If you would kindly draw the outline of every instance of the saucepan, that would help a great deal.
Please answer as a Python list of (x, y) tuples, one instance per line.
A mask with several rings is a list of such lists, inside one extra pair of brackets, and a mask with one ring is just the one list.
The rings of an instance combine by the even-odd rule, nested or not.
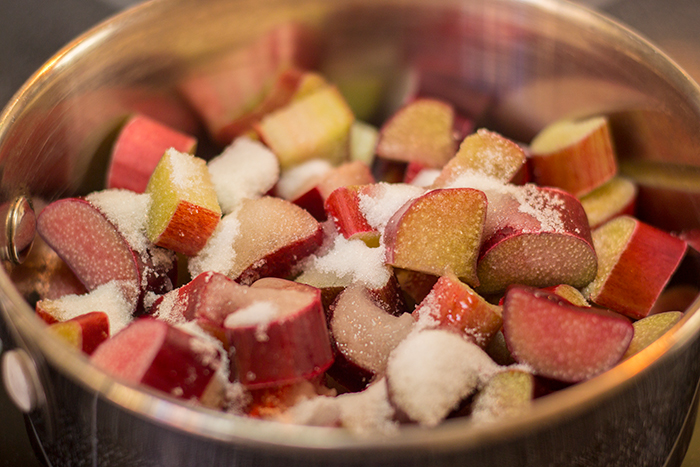
[[(700, 312), (693, 302), (677, 325), (641, 353), (595, 378), (538, 399), (527, 413), (495, 424), (478, 424), (457, 417), (431, 429), (407, 425), (395, 436), (357, 436), (339, 429), (295, 426), (212, 411), (111, 379), (48, 333), (7, 272), (25, 257), (34, 235), (34, 202), (81, 194), (103, 187), (107, 148), (124, 116), (138, 111), (199, 136), (201, 152), (215, 154), (218, 142), (182, 98), (182, 83), (194, 75), (215, 71), (223, 63), (232, 68), (267, 59), (249, 46), (279, 30), (275, 53), (293, 55), (339, 84), (361, 118), (379, 123), (394, 111), (418, 80), (432, 94), (450, 101), (479, 127), (486, 127), (520, 141), (529, 141), (544, 125), (559, 118), (603, 114), (609, 115), (620, 159), (672, 166), (689, 176), (687, 208), (659, 208), (653, 201), (639, 207), (644, 215), (667, 214), (687, 231), (700, 226), (700, 206), (693, 204), (700, 182), (700, 123), (700, 90), (688, 75), (655, 46), (621, 24), (575, 4), (554, 0), (159, 0), (136, 6), (86, 32), (57, 53), (16, 93), (0, 117), (0, 193), (5, 227), (0, 245), (5, 261), (0, 277), (3, 382), (24, 413), (37, 452), (49, 465), (150, 466), (296, 465), (381, 466), (678, 466), (687, 448), (697, 412), (697, 389), (700, 376)], [(688, 284), (700, 283), (696, 265), (690, 260), (682, 272)], [(314, 31), (311, 47), (298, 31)]]

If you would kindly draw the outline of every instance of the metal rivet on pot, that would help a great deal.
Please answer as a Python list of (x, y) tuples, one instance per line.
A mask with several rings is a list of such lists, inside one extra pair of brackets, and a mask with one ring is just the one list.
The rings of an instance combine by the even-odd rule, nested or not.
[(2, 232), (4, 235), (2, 251), (3, 258), (17, 264), (22, 263), (27, 256), (31, 248), (36, 232), (36, 217), (30, 199), (23, 195), (19, 195), (13, 200), (0, 206), (0, 216), (4, 217), (5, 221), (5, 228)]
[(8, 395), (13, 402), (22, 412), (27, 413), (37, 408), (42, 398), (43, 392), (40, 385), (35, 366), (27, 353), (20, 349), (6, 351), (2, 357), (2, 378)]

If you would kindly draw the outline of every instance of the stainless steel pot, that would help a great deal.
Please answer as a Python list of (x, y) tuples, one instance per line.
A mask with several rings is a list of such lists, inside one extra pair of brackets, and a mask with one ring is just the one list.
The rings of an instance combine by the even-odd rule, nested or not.
[[(220, 58), (290, 20), (317, 29), (323, 45), (322, 67), (340, 78), (370, 79), (386, 92), (373, 117), (380, 119), (394, 108), (397, 94), (418, 73), (431, 79), (433, 92), (456, 102), (464, 113), (479, 116), (478, 123), (526, 142), (547, 122), (562, 116), (605, 112), (614, 119), (621, 157), (649, 159), (691, 167), (700, 165), (700, 90), (675, 64), (650, 44), (621, 25), (572, 4), (548, 0), (298, 0), (214, 0), (200, 1), (168, 0), (143, 4), (100, 25), (62, 49), (18, 91), (0, 118), (0, 189), (7, 219), (3, 245), (8, 261), (22, 257), (34, 220), (24, 201), (28, 197), (54, 198), (100, 187), (104, 148), (116, 123), (135, 108), (189, 126), (195, 121), (189, 108), (176, 98), (178, 84), (191, 73), (207, 69)], [(47, 333), (4, 271), (0, 272), (0, 338), (4, 344), (3, 369), (5, 384), (27, 414), (28, 428), (51, 465), (148, 466), (291, 465), (404, 466), (679, 466), (691, 435), (697, 409), (696, 391), (700, 377), (698, 302), (691, 306), (678, 326), (646, 350), (603, 375), (541, 399), (523, 416), (494, 425), (478, 425), (456, 418), (431, 431), (407, 426), (397, 437), (356, 437), (339, 430), (281, 425), (212, 412), (113, 381)], [(693, 281), (700, 277), (691, 263), (687, 276)], [(686, 214), (700, 226), (700, 210)]]

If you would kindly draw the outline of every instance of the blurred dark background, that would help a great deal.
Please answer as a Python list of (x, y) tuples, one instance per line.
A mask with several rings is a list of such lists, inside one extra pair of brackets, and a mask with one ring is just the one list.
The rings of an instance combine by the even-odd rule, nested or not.
[[(77, 36), (102, 20), (137, 2), (130, 0), (0, 0), (0, 108), (9, 102), (14, 94), (31, 75), (36, 70), (59, 49)], [(700, 0), (579, 0), (579, 2), (598, 9), (631, 26), (653, 41), (687, 70), (692, 77), (700, 79)], [(34, 454), (25, 427), (23, 417), (7, 397), (4, 387), (0, 382), (0, 467), (34, 467), (42, 465)], [(700, 467), (700, 427), (698, 427), (683, 467)]]

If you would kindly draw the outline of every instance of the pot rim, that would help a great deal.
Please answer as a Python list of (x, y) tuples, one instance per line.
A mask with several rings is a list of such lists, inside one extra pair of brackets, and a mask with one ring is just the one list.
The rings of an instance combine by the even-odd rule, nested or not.
[[(700, 299), (696, 300), (673, 329), (641, 352), (610, 370), (594, 378), (535, 401), (531, 410), (517, 417), (494, 424), (477, 424), (468, 419), (447, 420), (439, 427), (428, 429), (411, 426), (399, 428), (400, 436), (374, 437), (360, 437), (339, 429), (289, 425), (243, 417), (190, 405), (152, 390), (119, 382), (92, 366), (87, 358), (62, 343), (57, 337), (45, 332), (45, 328), (15, 287), (4, 269), (0, 267), (0, 300), (3, 306), (0, 311), (18, 346), (28, 351), (41, 372), (42, 365), (50, 365), (89, 391), (98, 393), (103, 399), (142, 418), (195, 435), (222, 441), (274, 449), (326, 450), (331, 449), (400, 451), (404, 453), (428, 447), (432, 450), (466, 449), (515, 437), (524, 432), (532, 432), (574, 417), (611, 397), (640, 378), (643, 374), (691, 345), (700, 334)], [(684, 94), (700, 119), (700, 88), (672, 59), (643, 37), (620, 23), (598, 12), (564, 0), (498, 0), (502, 3), (521, 3), (562, 17), (579, 27), (591, 29), (617, 42), (621, 48), (656, 66), (656, 71)], [(11, 99), (0, 116), (0, 146), (4, 142), (8, 129), (16, 118), (60, 69), (69, 65), (72, 59), (110, 39), (121, 24), (166, 8), (169, 2), (152, 0), (133, 7), (102, 22), (67, 44), (30, 77)], [(452, 0), (441, 0), (444, 5), (460, 3)], [(395, 4), (407, 4), (399, 0)]]

